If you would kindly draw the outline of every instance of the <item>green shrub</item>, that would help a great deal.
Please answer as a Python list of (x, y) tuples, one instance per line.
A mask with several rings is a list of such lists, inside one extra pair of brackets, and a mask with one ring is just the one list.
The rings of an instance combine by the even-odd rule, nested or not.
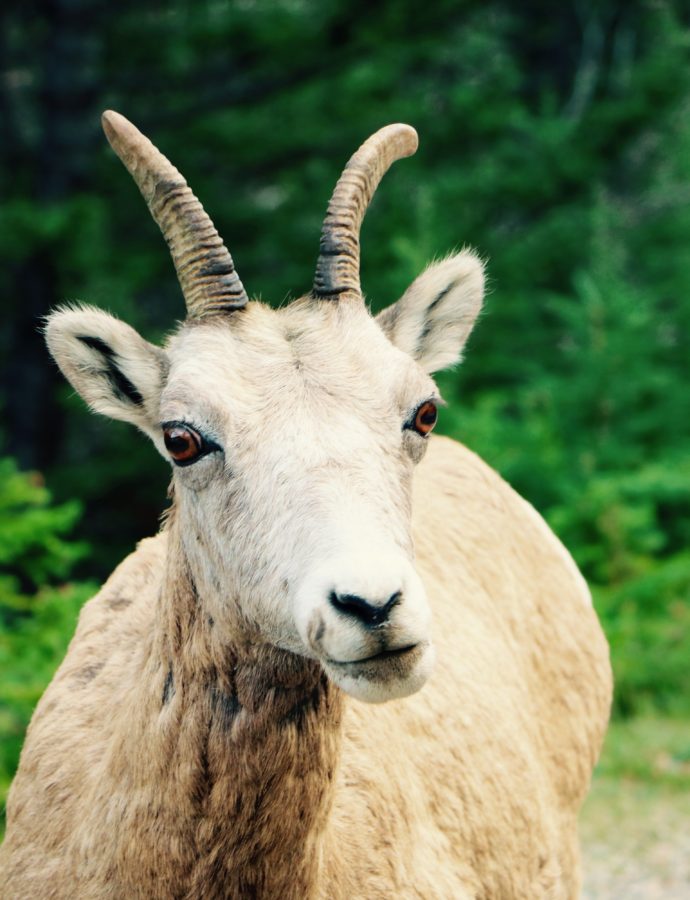
[(0, 459), (0, 634), (0, 670), (3, 674), (0, 684), (0, 809), (4, 816), (4, 799), (17, 764), (26, 728), (36, 704), (62, 658), (73, 633), (81, 605), (93, 590), (93, 585), (64, 583), (74, 563), (83, 556), (87, 548), (84, 543), (70, 542), (66, 536), (80, 514), (78, 503), (53, 504), (39, 474), (19, 472), (13, 459)]

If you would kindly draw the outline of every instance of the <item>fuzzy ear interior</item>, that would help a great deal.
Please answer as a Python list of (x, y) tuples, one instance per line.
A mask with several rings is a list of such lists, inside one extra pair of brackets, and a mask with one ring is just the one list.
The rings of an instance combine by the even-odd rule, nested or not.
[(145, 341), (134, 329), (112, 316), (95, 308), (81, 306), (58, 309), (47, 318), (45, 335), (49, 350), (65, 377), (85, 401), (97, 412), (112, 418), (132, 423), (150, 435), (157, 434), (158, 407), (163, 383), (168, 367), (167, 357), (163, 350)]
[(464, 251), (437, 263), (431, 264), (410, 286), (400, 299), (377, 316), (376, 321), (393, 344), (414, 358), (426, 372), (431, 373), (457, 363), (482, 306), (484, 287), (483, 264), (472, 251)]

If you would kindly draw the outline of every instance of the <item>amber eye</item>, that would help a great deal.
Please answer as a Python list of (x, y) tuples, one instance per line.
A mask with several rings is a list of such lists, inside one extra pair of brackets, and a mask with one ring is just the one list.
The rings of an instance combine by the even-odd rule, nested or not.
[(187, 426), (172, 424), (163, 427), (164, 443), (170, 455), (175, 462), (183, 465), (195, 461), (202, 451), (203, 441), (199, 434)]
[(432, 401), (426, 401), (416, 410), (414, 421), (414, 429), (423, 436), (427, 435), (431, 432), (435, 425), (438, 417), (438, 410), (436, 404)]

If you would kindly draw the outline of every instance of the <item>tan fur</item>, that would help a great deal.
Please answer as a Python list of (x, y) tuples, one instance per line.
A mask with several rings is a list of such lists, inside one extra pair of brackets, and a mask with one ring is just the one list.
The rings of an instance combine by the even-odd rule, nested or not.
[(174, 507), (163, 530), (123, 562), (84, 611), (67, 656), (35, 711), (8, 804), (8, 833), (0, 855), (5, 897), (15, 900), (152, 900), (400, 898), (555, 900), (577, 897), (579, 881), (576, 821), (607, 722), (611, 688), (608, 651), (583, 581), (570, 557), (536, 513), (474, 455), (449, 439), (426, 439), (415, 417), (439, 393), (428, 373), (458, 359), (481, 305), (482, 269), (475, 255), (464, 253), (428, 268), (395, 305), (374, 321), (360, 302), (302, 299), (279, 311), (251, 302), (234, 315), (186, 323), (162, 349), (152, 346), (122, 322), (89, 307), (58, 311), (48, 320), (47, 343), (66, 377), (96, 411), (137, 424), (167, 459), (164, 436), (170, 423), (203, 434), (205, 450), (191, 465), (173, 468)]
[(419, 694), (376, 707), (350, 699), (325, 678), (318, 663), (262, 644), (221, 640), (185, 566), (176, 514), (161, 535), (141, 543), (86, 606), (66, 658), (35, 712), (8, 805), (8, 834), (0, 856), (6, 899), (263, 897), (274, 898), (574, 898), (578, 896), (577, 814), (586, 792), (607, 721), (611, 683), (606, 644), (582, 583), (566, 553), (534, 511), (472, 453), (447, 439), (434, 438), (415, 476), (413, 524), (417, 566), (431, 602), (438, 659), (435, 673)]

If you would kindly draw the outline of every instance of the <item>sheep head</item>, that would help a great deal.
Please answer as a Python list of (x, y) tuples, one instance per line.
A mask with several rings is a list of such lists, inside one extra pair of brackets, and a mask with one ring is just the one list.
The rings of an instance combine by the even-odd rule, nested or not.
[(330, 678), (353, 696), (374, 702), (407, 695), (421, 687), (431, 670), (433, 653), (427, 597), (415, 569), (411, 530), (411, 480), (414, 467), (424, 454), (441, 400), (430, 373), (458, 360), (482, 303), (483, 269), (475, 254), (464, 252), (429, 267), (398, 301), (374, 319), (364, 304), (359, 283), (359, 230), (366, 207), (382, 176), (394, 160), (415, 152), (417, 134), (407, 125), (388, 126), (371, 137), (350, 160), (333, 193), (323, 230), (313, 291), (280, 310), (248, 299), (229, 255), (210, 220), (180, 174), (136, 128), (116, 113), (105, 113), (104, 126), (110, 142), (136, 180), (169, 245), (187, 304), (188, 318), (162, 348), (155, 347), (115, 317), (89, 307), (62, 308), (50, 316), (46, 332), (49, 348), (66, 377), (96, 412), (133, 423), (147, 434), (172, 466), (175, 494), (175, 525), (200, 598), (228, 641), (264, 642), (320, 662)]

